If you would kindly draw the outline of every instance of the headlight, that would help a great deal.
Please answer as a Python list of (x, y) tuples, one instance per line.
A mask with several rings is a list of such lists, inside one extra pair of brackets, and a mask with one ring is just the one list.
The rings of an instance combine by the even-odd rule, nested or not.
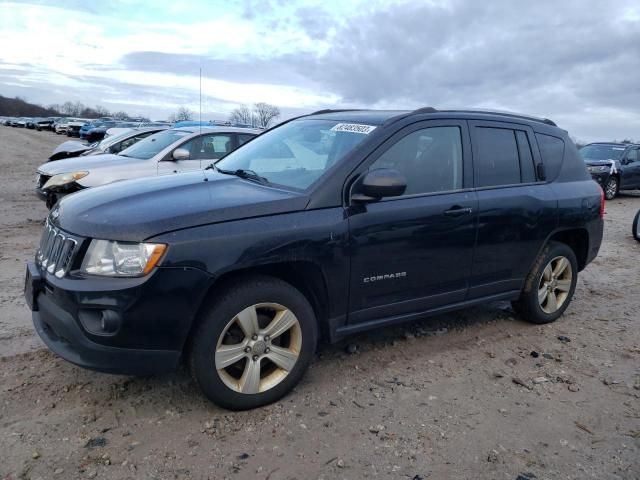
[(129, 277), (143, 276), (151, 272), (167, 249), (165, 244), (142, 243), (99, 240), (93, 239), (86, 253), (80, 270), (85, 273), (95, 275)]
[(60, 174), (52, 176), (45, 184), (42, 188), (47, 189), (54, 187), (63, 186), (78, 180), (88, 175), (90, 173), (86, 171), (79, 171), (77, 172), (73, 172)]
[(608, 166), (592, 166), (587, 169), (591, 172), (597, 173), (604, 172), (610, 170), (610, 167)]

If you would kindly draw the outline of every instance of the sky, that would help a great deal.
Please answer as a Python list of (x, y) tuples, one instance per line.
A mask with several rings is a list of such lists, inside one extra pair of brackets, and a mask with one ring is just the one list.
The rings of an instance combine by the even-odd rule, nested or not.
[(71, 100), (157, 119), (166, 118), (182, 106), (199, 112), (200, 68), (202, 72), (202, 118), (224, 120), (238, 105), (265, 102), (279, 106), (283, 118), (327, 108), (366, 108), (411, 109), (427, 106), (438, 108), (481, 108), (514, 111), (550, 118), (580, 141), (640, 139), (640, 1), (549, 0), (423, 0), (419, 1), (369, 0), (295, 0), (155, 1), (12, 1), (0, 0), (0, 96), (17, 96), (45, 105)]

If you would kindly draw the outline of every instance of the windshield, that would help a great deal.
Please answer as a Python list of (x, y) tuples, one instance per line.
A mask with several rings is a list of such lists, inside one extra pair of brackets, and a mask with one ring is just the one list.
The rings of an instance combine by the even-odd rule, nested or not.
[(375, 127), (325, 120), (299, 119), (261, 135), (215, 164), (217, 168), (229, 171), (251, 170), (271, 183), (303, 190), (307, 188), (366, 138)]
[(172, 144), (181, 138), (188, 136), (191, 132), (175, 130), (166, 130), (150, 136), (142, 140), (119, 153), (122, 156), (144, 159), (148, 159), (154, 156), (168, 146)]
[(585, 160), (620, 160), (626, 148), (622, 146), (606, 145), (588, 145), (581, 148), (579, 151), (584, 161)]

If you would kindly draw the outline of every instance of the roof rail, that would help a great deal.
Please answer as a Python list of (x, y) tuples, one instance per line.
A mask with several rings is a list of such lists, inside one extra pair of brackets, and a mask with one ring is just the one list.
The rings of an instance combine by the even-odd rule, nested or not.
[(427, 106), (429, 107), (423, 107), (415, 110), (411, 112), (412, 114), (429, 113), (436, 113), (439, 111), (433, 107)]
[(323, 114), (330, 113), (348, 112), (353, 111), (362, 111), (362, 109), (322, 109), (324, 110), (320, 110), (310, 113), (309, 115)]
[(475, 109), (466, 109), (464, 110), (441, 110), (441, 112), (449, 112), (456, 113), (454, 112), (467, 113), (492, 114), (509, 117), (516, 118), (520, 118), (538, 122), (557, 127), (557, 124), (551, 120), (547, 118), (543, 118), (529, 115), (506, 111), (495, 110)]

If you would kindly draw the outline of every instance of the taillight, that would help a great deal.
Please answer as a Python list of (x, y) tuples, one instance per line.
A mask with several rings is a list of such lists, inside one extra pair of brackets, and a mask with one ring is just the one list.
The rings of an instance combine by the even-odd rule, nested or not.
[(603, 189), (601, 189), (600, 194), (600, 218), (602, 219), (604, 218), (605, 210), (605, 194)]

